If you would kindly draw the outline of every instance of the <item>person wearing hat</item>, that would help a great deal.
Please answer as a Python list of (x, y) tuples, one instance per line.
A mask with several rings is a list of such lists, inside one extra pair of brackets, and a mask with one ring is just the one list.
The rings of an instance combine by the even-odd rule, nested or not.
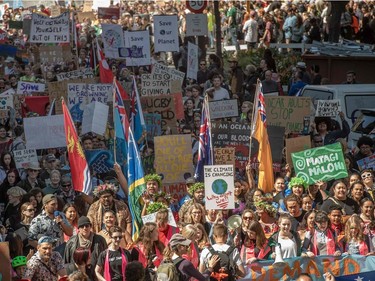
[(15, 278), (18, 279), (22, 279), (22, 277), (24, 274), (27, 268), (27, 260), (26, 256), (17, 256), (12, 259), (11, 265), (16, 274)]
[(23, 189), (17, 186), (14, 186), (7, 191), (7, 194), (9, 199), (8, 203), (5, 208), (3, 215), (3, 220), (5, 223), (9, 219), (8, 223), (12, 223), (13, 221), (18, 223), (20, 220), (20, 211), (21, 202), (22, 198), (26, 193)]
[(67, 241), (64, 254), (64, 260), (65, 264), (69, 264), (74, 262), (74, 253), (77, 248), (85, 248), (90, 250), (91, 254), (91, 266), (90, 273), (95, 276), (94, 270), (100, 253), (107, 249), (107, 244), (105, 238), (93, 232), (92, 224), (89, 218), (85, 216), (81, 216), (78, 220), (78, 234), (74, 235)]
[(22, 180), (16, 184), (20, 187), (23, 188), (28, 193), (31, 189), (36, 188), (44, 189), (46, 186), (44, 182), (38, 178), (39, 173), (41, 169), (39, 163), (37, 162), (32, 162), (28, 164), (27, 169), (27, 175), (26, 179)]
[(63, 260), (61, 256), (57, 251), (53, 251), (53, 246), (55, 239), (48, 236), (43, 236), (38, 239), (37, 246), (37, 251), (30, 259), (27, 263), (27, 267), (26, 271), (23, 276), (24, 279), (36, 281), (56, 281), (60, 278), (66, 275), (66, 271), (64, 265)]
[(208, 268), (201, 273), (198, 270), (189, 260), (182, 258), (182, 256), (187, 254), (190, 247), (192, 241), (186, 238), (181, 234), (177, 233), (172, 236), (167, 247), (165, 249), (163, 253), (164, 255), (164, 261), (171, 262), (175, 264), (177, 269), (182, 276), (182, 280), (188, 280), (191, 278), (201, 281), (207, 280), (211, 275), (215, 266), (219, 261), (219, 255), (214, 255), (207, 260)]
[(316, 129), (316, 133), (322, 137), (324, 145), (331, 144), (333, 144), (337, 139), (341, 138), (346, 139), (350, 132), (350, 127), (348, 123), (345, 119), (345, 116), (343, 112), (339, 112), (339, 114), (342, 124), (342, 129), (338, 128), (339, 129), (332, 129), (332, 119), (329, 117), (316, 117), (314, 121), (315, 123), (315, 127), (313, 126), (314, 132)]
[(306, 63), (304, 62), (297, 62), (296, 69), (297, 71), (302, 73), (302, 81), (307, 84), (311, 84), (311, 77), (309, 73), (307, 71)]
[(58, 162), (54, 154), (51, 153), (51, 154), (46, 155), (43, 162), (43, 166), (44, 168), (40, 173), (39, 177), (42, 181), (47, 182), (50, 180), (51, 176), (51, 171), (56, 169), (57, 163)]
[(181, 223), (182, 223), (189, 220), (189, 218), (190, 214), (188, 213), (189, 207), (196, 203), (200, 204), (204, 206), (204, 195), (205, 197), (204, 190), (204, 184), (200, 182), (197, 183), (193, 184), (188, 190), (189, 194), (191, 194), (192, 198), (184, 203), (181, 207), (179, 211), (179, 218)]
[(8, 76), (15, 73), (15, 66), (14, 68), (15, 59), (11, 57), (8, 56), (4, 62), (6, 63), (6, 66), (4, 68), (4, 72), (5, 76), (9, 77)]
[(37, 249), (37, 243), (39, 236), (46, 235), (53, 239), (55, 250), (62, 251), (63, 237), (64, 233), (69, 236), (73, 236), (73, 229), (67, 221), (63, 219), (61, 215), (57, 211), (57, 197), (52, 194), (47, 194), (42, 198), (43, 205), (43, 209), (41, 214), (34, 218), (31, 222), (29, 230), (29, 244)]
[(233, 96), (231, 97), (239, 99), (240, 103), (243, 100), (242, 87), (244, 80), (244, 74), (242, 69), (238, 64), (238, 59), (237, 57), (233, 57), (228, 60), (229, 64), (230, 62), (229, 73), (229, 83), (231, 91)]

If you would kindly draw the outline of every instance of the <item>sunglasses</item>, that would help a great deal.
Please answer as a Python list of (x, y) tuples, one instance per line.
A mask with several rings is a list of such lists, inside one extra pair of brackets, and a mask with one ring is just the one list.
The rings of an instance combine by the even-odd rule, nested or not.
[(200, 64), (200, 66), (205, 66), (207, 64)]
[(362, 173), (361, 178), (364, 179), (368, 177), (372, 177), (372, 174), (370, 173), (365, 173), (367, 174), (363, 174)]
[(87, 224), (80, 227), (81, 228), (90, 228), (92, 226), (89, 224)]
[(25, 209), (29, 212), (34, 212), (36, 210), (34, 209)]
[(70, 184), (64, 184), (66, 185), (62, 185), (62, 187), (70, 187), (72, 185)]
[(254, 218), (252, 217), (243, 217), (244, 220), (252, 220)]

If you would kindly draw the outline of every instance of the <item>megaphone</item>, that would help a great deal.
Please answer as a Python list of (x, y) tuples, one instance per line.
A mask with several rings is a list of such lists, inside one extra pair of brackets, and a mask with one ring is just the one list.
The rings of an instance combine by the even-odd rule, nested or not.
[(232, 215), (232, 216), (228, 218), (227, 222), (227, 226), (229, 230), (234, 230), (238, 229), (241, 225), (242, 223), (242, 219), (240, 215)]
[(280, 243), (277, 243), (275, 247), (275, 253), (276, 255), (274, 264), (273, 262), (273, 267), (283, 267), (286, 263), (283, 259), (281, 251), (281, 247)]

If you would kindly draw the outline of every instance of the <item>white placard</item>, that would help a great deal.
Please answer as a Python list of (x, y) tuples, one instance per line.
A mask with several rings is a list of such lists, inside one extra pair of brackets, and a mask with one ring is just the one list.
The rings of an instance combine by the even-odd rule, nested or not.
[(144, 96), (166, 95), (167, 95), (171, 94), (170, 87), (171, 85), (168, 74), (142, 74), (141, 77), (141, 95)]
[(108, 58), (114, 58), (119, 59), (119, 48), (123, 48), (125, 47), (124, 42), (124, 34), (121, 25), (113, 24), (101, 24), (102, 28), (102, 34), (101, 34), (104, 47), (105, 57)]
[(92, 78), (94, 77), (93, 70), (90, 68), (87, 68), (83, 69), (75, 70), (73, 71), (60, 73), (56, 74), (56, 77), (58, 81), (60, 81), (72, 79), (77, 79)]
[(27, 168), (28, 164), (34, 162), (38, 162), (38, 158), (35, 149), (25, 149), (21, 150), (17, 150), (13, 151), (13, 156), (16, 164), (16, 168), (20, 169), (21, 168)]
[(341, 107), (340, 100), (317, 100), (316, 117), (337, 117), (341, 111)]
[(81, 135), (91, 132), (95, 133), (102, 136), (105, 134), (108, 118), (109, 106), (105, 104), (95, 101), (85, 106), (83, 115)]
[(211, 119), (225, 118), (230, 117), (236, 117), (239, 115), (238, 108), (238, 100), (236, 99), (232, 99), (230, 100), (222, 100), (209, 102), (209, 106), (210, 116)]
[(66, 143), (64, 127), (64, 120), (63, 115), (53, 115), (51, 116), (39, 117), (23, 118), (24, 125), (26, 144), (27, 149), (41, 149), (62, 147), (66, 147)]
[(1, 97), (12, 96), (16, 93), (14, 89), (11, 88), (5, 91), (0, 94)]
[(126, 58), (126, 66), (136, 66), (149, 65), (151, 64), (150, 43), (150, 39), (149, 30), (143, 31), (124, 31), (125, 44), (125, 48), (120, 48), (119, 55), (122, 58)]
[(154, 21), (154, 42), (155, 52), (167, 51), (179, 51), (178, 28), (178, 19), (176, 15), (171, 15), (163, 16), (159, 15), (153, 17)]
[(19, 81), (17, 85), (17, 94), (23, 94), (25, 95), (30, 94), (34, 92), (44, 92), (45, 90), (45, 84), (29, 82)]
[(7, 110), (10, 108), (8, 107), (14, 108), (13, 101), (13, 96), (5, 96), (1, 97), (0, 95), (0, 110)]
[(185, 73), (169, 67), (163, 64), (157, 62), (156, 60), (152, 59), (152, 69), (151, 74), (166, 74), (170, 75), (170, 80), (178, 80), (182, 86), (183, 81), (185, 77)]
[(100, 7), (110, 7), (110, 0), (93, 0), (93, 2), (92, 9), (97, 10), (99, 6)]
[(199, 61), (198, 54), (198, 45), (196, 45), (190, 42), (188, 42), (188, 50), (187, 69), (187, 78), (191, 78), (192, 79), (197, 80), (198, 65)]
[(186, 15), (186, 36), (207, 36), (208, 34), (208, 29), (207, 14), (200, 13), (196, 14), (190, 13)]
[[(143, 224), (147, 223), (148, 222), (156, 222), (156, 216), (157, 212), (154, 213), (150, 214), (149, 214), (145, 216), (142, 216), (142, 220)], [(177, 225), (174, 218), (173, 214), (170, 208), (168, 208), (168, 224), (174, 227), (177, 227)]]
[(204, 166), (204, 174), (205, 196), (205, 202), (206, 210), (215, 209), (234, 209), (235, 206), (234, 201), (234, 174), (235, 174), (233, 165), (212, 165), (210, 166)]
[(30, 33), (29, 42), (34, 43), (70, 43), (70, 27), (69, 12), (65, 12), (58, 16), (59, 17), (50, 18), (37, 13), (33, 13), (32, 16), (31, 26)]

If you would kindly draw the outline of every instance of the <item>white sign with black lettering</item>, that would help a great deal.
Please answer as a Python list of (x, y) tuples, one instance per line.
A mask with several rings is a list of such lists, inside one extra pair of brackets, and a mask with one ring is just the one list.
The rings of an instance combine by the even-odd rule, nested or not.
[(208, 35), (208, 31), (207, 14), (193, 14), (191, 13), (186, 15), (186, 36), (206, 36)]
[(341, 111), (341, 107), (340, 100), (317, 100), (316, 117), (337, 117)]
[(210, 118), (213, 119), (225, 118), (232, 117), (237, 117), (239, 113), (238, 110), (238, 103), (237, 99), (232, 99), (230, 100), (222, 100), (210, 102), (209, 103)]
[(30, 33), (29, 42), (34, 43), (70, 43), (70, 27), (69, 12), (65, 12), (58, 16), (59, 17), (50, 18), (37, 13), (33, 13), (32, 16), (31, 26)]
[(24, 149), (22, 150), (17, 150), (13, 151), (13, 154), (16, 165), (16, 168), (27, 168), (28, 164), (32, 162), (38, 162), (37, 154), (36, 153), (36, 149)]
[(176, 15), (170, 15), (166, 16), (153, 16), (154, 22), (154, 42), (155, 52), (170, 51), (179, 51), (178, 28), (178, 19)]

